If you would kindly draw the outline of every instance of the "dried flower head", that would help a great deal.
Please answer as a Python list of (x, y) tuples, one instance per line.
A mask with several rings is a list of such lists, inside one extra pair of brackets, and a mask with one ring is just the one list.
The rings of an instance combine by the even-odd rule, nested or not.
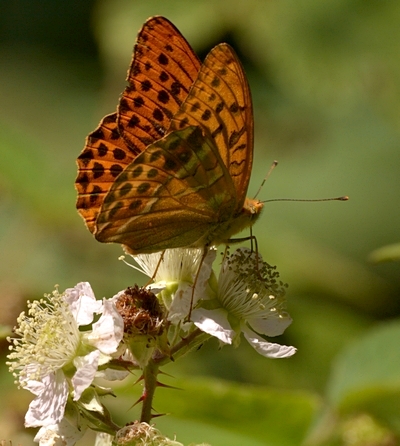
[(158, 336), (162, 333), (163, 327), (164, 310), (156, 296), (150, 291), (144, 288), (140, 288), (136, 285), (133, 287), (129, 287), (118, 294), (115, 300), (115, 304), (118, 311), (122, 317), (124, 322), (124, 333), (130, 335), (141, 334)]

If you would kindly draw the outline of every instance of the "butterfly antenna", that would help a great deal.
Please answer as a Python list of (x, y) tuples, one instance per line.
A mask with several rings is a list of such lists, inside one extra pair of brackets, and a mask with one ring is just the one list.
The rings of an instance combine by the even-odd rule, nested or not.
[(340, 197), (329, 198), (311, 199), (295, 199), (287, 198), (271, 199), (263, 201), (261, 202), (263, 203), (280, 201), (279, 202), (285, 201), (298, 202), (312, 202), (333, 201), (345, 201), (349, 200), (349, 196), (342, 196)]
[(264, 185), (266, 181), (269, 177), (274, 169), (278, 164), (278, 161), (276, 160), (274, 160), (267, 174), (264, 178), (261, 184), (254, 197), (252, 198), (254, 199), (257, 197)]

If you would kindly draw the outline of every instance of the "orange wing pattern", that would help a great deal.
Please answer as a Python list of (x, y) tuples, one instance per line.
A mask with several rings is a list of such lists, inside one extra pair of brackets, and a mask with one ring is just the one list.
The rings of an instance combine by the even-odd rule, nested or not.
[(77, 208), (81, 215), (84, 219), (90, 231), (94, 233), (96, 228), (95, 223), (105, 196), (117, 177), (130, 163), (140, 152), (134, 151), (126, 145), (117, 128), (117, 117), (115, 113), (103, 118), (98, 128), (87, 137), (85, 148), (79, 156), (77, 160), (79, 169), (78, 176), (75, 183), (78, 193)]
[(130, 146), (143, 151), (145, 147), (165, 135), (172, 118), (177, 112), (185, 99), (200, 69), (200, 61), (186, 40), (172, 23), (162, 17), (154, 17), (146, 22), (139, 34), (134, 49), (134, 56), (128, 74), (129, 86), (125, 89), (118, 107), (118, 125), (121, 133)]
[(153, 17), (148, 20), (139, 32), (128, 77), (129, 85), (123, 94), (116, 114), (108, 115), (102, 120), (97, 129), (88, 136), (85, 147), (78, 159), (78, 175), (75, 183), (78, 193), (77, 208), (92, 233), (96, 230), (95, 224), (103, 199), (118, 174), (140, 153), (150, 144), (164, 135), (172, 117), (178, 110), (198, 74), (200, 62), (188, 43), (171, 22), (162, 17)]
[(253, 119), (251, 95), (244, 71), (233, 49), (228, 44), (221, 44), (212, 49), (201, 66), (192, 49), (180, 33), (167, 19), (156, 17), (147, 21), (138, 36), (133, 59), (128, 75), (129, 85), (123, 94), (116, 114), (105, 117), (98, 129), (89, 136), (84, 150), (78, 159), (79, 172), (76, 184), (78, 191), (78, 209), (98, 241), (122, 243), (131, 254), (148, 253), (170, 248), (207, 245), (224, 242), (245, 227), (251, 225), (260, 214), (263, 204), (255, 200), (245, 199), (251, 172), (253, 156)]
[(184, 103), (171, 122), (170, 130), (183, 128), (189, 125), (198, 125), (208, 130), (209, 135), (213, 138), (223, 160), (228, 169), (234, 183), (237, 194), (237, 212), (241, 209), (245, 199), (252, 168), (253, 154), (253, 116), (251, 95), (247, 79), (241, 64), (233, 49), (228, 44), (219, 44), (210, 51), (202, 66), (197, 79)]
[(153, 252), (168, 248), (182, 247), (206, 244), (213, 240), (221, 225), (232, 217), (236, 206), (235, 187), (212, 139), (207, 135), (203, 135), (201, 128), (197, 126), (191, 126), (182, 130), (173, 132), (151, 145), (134, 160), (117, 178), (105, 199), (97, 223), (96, 238), (101, 241), (121, 243), (128, 246), (130, 253)]

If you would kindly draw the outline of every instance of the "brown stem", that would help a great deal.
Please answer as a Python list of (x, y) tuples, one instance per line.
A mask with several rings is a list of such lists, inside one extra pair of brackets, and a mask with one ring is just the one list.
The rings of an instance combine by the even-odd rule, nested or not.
[(150, 360), (144, 369), (143, 372), (144, 387), (142, 396), (143, 402), (141, 416), (140, 421), (143, 422), (150, 423), (152, 418), (152, 405), (156, 387), (157, 387), (157, 378), (159, 367), (153, 360)]

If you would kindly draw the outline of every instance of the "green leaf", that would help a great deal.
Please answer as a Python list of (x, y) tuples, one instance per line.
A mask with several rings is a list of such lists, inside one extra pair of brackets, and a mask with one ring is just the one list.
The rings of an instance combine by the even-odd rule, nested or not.
[(369, 257), (369, 261), (373, 263), (378, 263), (392, 261), (400, 261), (400, 243), (393, 244), (387, 245), (377, 249), (370, 253)]
[[(270, 388), (251, 386), (241, 383), (233, 383), (204, 378), (170, 381), (166, 375), (160, 375), (161, 381), (184, 390), (159, 389), (153, 405), (156, 411), (167, 416), (154, 419), (156, 426), (164, 435), (177, 436), (177, 440), (187, 444), (191, 442), (209, 442), (212, 446), (237, 445), (261, 445), (292, 446), (301, 443), (312, 421), (318, 405), (318, 401), (315, 395), (298, 391), (292, 392), (275, 390)], [(129, 397), (129, 402), (123, 405), (118, 394), (118, 408), (121, 412), (121, 416), (126, 416), (126, 409), (138, 396), (128, 395), (131, 385), (127, 385), (122, 392), (124, 397)], [(137, 417), (136, 413), (128, 413), (130, 417)], [(113, 407), (109, 409), (114, 413)]]
[(396, 431), (400, 433), (400, 351), (399, 347), (400, 329), (400, 321), (396, 320), (388, 324), (374, 328), (370, 331), (360, 340), (346, 348), (337, 360), (334, 369), (328, 388), (328, 397), (331, 403), (342, 415), (351, 413), (364, 412), (369, 413)]

